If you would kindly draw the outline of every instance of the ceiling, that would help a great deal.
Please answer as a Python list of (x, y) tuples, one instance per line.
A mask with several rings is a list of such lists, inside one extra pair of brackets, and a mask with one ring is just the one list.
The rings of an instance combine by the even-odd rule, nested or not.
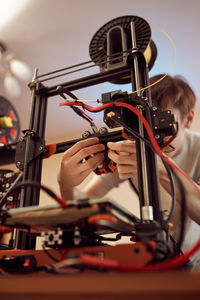
[[(152, 38), (157, 46), (158, 54), (156, 62), (149, 75), (168, 72), (173, 65), (175, 53), (171, 41), (162, 33), (161, 29), (168, 33), (175, 44), (177, 55), (176, 64), (171, 71), (172, 75), (179, 74), (185, 76), (195, 91), (199, 100), (200, 96), (199, 74), (200, 66), (199, 56), (200, 50), (200, 40), (199, 36), (200, 20), (199, 16), (200, 6), (200, 0), (170, 0), (166, 1), (158, 0), (100, 0), (29, 0), (21, 12), (6, 25), (0, 28), (0, 39), (6, 43), (9, 51), (15, 53), (16, 57), (27, 63), (33, 72), (36, 67), (41, 74), (90, 60), (89, 59), (89, 44), (93, 36), (99, 28), (114, 18), (126, 15), (134, 15), (144, 18), (152, 27)], [(83, 131), (90, 129), (88, 124), (67, 107), (59, 107), (62, 97), (56, 97), (49, 98), (46, 125), (46, 142), (59, 142), (81, 137)], [(0, 94), (10, 100), (18, 112), (22, 129), (28, 129), (31, 106), (31, 94), (27, 83), (21, 82), (22, 93), (20, 97), (11, 98), (5, 93), (1, 78), (0, 87)], [(102, 93), (119, 89), (131, 91), (130, 85), (118, 85), (106, 83), (73, 92), (81, 99), (94, 100), (101, 97)], [(69, 75), (61, 78), (44, 83), (51, 86), (72, 80), (74, 75)], [(102, 114), (94, 114), (93, 117), (98, 126), (103, 126)], [(98, 67), (79, 74), (77, 78), (99, 72)], [(0, 0), (1, 11), (6, 0)], [(159, 31), (154, 26), (161, 28)]]

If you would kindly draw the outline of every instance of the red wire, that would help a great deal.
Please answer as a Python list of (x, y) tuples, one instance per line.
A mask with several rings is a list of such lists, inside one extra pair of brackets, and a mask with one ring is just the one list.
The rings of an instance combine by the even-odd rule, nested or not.
[(65, 208), (69, 205), (68, 204), (65, 200), (61, 198), (56, 195), (55, 198), (54, 198), (57, 203), (61, 205), (60, 206), (63, 208)]
[(198, 241), (193, 247), (183, 254), (164, 262), (152, 265), (142, 266), (138, 266), (130, 264), (121, 264), (116, 261), (117, 260), (107, 259), (101, 259), (97, 257), (85, 254), (81, 255), (80, 258), (80, 262), (85, 265), (91, 265), (105, 268), (111, 270), (131, 272), (136, 271), (157, 271), (173, 269), (177, 268), (183, 265), (188, 262), (189, 258), (190, 257), (198, 250), (200, 249), (200, 240), (198, 240)]

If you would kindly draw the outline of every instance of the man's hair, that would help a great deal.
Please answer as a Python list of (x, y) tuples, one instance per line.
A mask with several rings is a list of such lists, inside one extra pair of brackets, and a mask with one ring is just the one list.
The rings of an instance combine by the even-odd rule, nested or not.
[[(153, 106), (159, 106), (164, 109), (169, 108), (174, 108), (179, 110), (183, 120), (189, 111), (194, 108), (196, 101), (196, 97), (194, 92), (187, 82), (185, 78), (181, 76), (173, 76), (167, 75), (164, 79), (160, 81), (156, 84), (151, 87), (151, 91), (152, 103)], [(162, 78), (165, 74), (162, 74), (151, 77), (150, 80), (151, 84), (157, 81)]]

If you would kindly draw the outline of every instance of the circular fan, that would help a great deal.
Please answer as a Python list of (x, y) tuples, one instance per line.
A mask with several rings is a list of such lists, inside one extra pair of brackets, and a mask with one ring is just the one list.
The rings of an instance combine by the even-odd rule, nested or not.
[(0, 96), (0, 146), (3, 145), (12, 144), (16, 142), (18, 140), (20, 132), (20, 124), (18, 115), (15, 109), (11, 103), (5, 98), (2, 96)]
[(127, 48), (128, 50), (132, 48), (131, 31), (131, 22), (134, 22), (136, 39), (136, 45), (139, 51), (144, 52), (148, 45), (150, 41), (151, 37), (151, 30), (149, 24), (143, 19), (139, 17), (135, 16), (123, 16), (114, 19), (107, 23), (99, 29), (93, 37), (90, 43), (89, 48), (89, 53), (91, 58), (93, 62), (102, 68), (106, 67), (107, 59), (107, 32), (111, 29), (116, 26), (121, 26), (125, 33), (127, 41)]

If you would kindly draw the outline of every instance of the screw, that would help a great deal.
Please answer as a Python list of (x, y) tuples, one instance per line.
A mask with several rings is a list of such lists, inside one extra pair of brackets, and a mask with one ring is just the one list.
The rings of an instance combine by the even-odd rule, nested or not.
[(99, 130), (100, 135), (101, 134), (104, 134), (108, 132), (106, 131), (108, 131), (106, 127), (101, 127)]
[(91, 135), (90, 131), (86, 131), (84, 132), (83, 132), (82, 136), (83, 138), (87, 138)]
[(39, 151), (42, 151), (44, 148), (44, 146), (42, 145), (39, 146)]
[(76, 226), (75, 228), (73, 240), (74, 243), (77, 247), (81, 242), (81, 237), (80, 232), (78, 227)]
[(19, 168), (21, 171), (23, 168), (23, 164), (21, 162), (17, 162), (16, 164), (17, 168)]

